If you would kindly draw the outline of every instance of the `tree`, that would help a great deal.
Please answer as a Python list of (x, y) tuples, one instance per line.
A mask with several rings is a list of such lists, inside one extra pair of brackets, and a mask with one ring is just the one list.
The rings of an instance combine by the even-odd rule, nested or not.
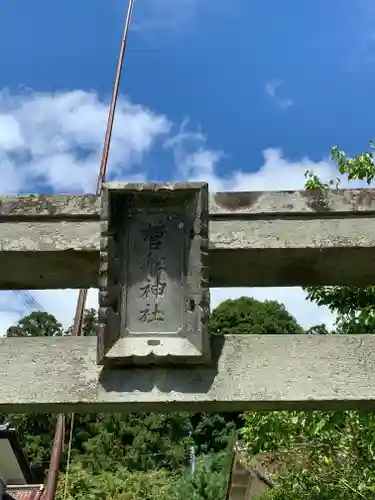
[(191, 428), (189, 413), (154, 413), (140, 414), (136, 413), (118, 414), (98, 414), (96, 419), (88, 423), (88, 435), (79, 450), (73, 455), (88, 469), (95, 473), (105, 470), (110, 471), (115, 467), (122, 467), (132, 471), (146, 471), (158, 469), (163, 469), (172, 471), (179, 470), (188, 464), (189, 436)]
[(303, 329), (286, 309), (284, 305), (276, 301), (260, 301), (250, 297), (242, 297), (234, 300), (230, 299), (223, 302), (212, 312), (210, 319), (210, 330), (212, 334), (248, 334), (303, 333)]
[[(197, 500), (210, 500), (221, 497), (227, 480), (227, 464), (224, 460), (237, 432), (244, 424), (241, 414), (235, 413), (212, 414), (200, 413), (176, 412), (172, 413), (82, 414), (75, 414), (71, 459), (72, 463), (69, 494), (78, 498), (85, 493), (85, 498), (103, 498), (113, 492), (113, 498), (130, 500), (134, 498), (157, 498), (161, 495), (167, 500), (183, 500), (187, 497)], [(230, 331), (229, 324), (235, 333), (296, 332), (303, 330), (282, 305), (271, 301), (262, 302), (245, 297), (220, 305), (213, 313), (211, 319), (216, 335)], [(22, 443), (38, 480), (43, 481), (49, 463), (55, 423), (55, 415), (33, 415), (13, 414), (3, 418), (16, 425)], [(32, 313), (10, 329), (12, 336), (48, 336), (68, 334), (52, 316), (45, 313)], [(83, 335), (94, 335), (97, 315), (95, 310), (84, 311)], [(194, 446), (197, 459), (196, 473), (192, 476), (189, 470), (189, 451)], [(68, 439), (70, 422), (68, 415), (66, 429), (66, 443)], [(66, 458), (65, 452), (62, 459), (62, 471), (64, 471)]]
[[(245, 423), (242, 434), (247, 444), (249, 453), (256, 454), (266, 451), (271, 451), (284, 460), (285, 470), (278, 476), (276, 488), (268, 492), (265, 498), (275, 500), (356, 500), (374, 498), (375, 490), (375, 449), (374, 444), (375, 418), (372, 413), (361, 411), (345, 411), (343, 412), (265, 412), (261, 414), (249, 413), (245, 415)], [(325, 286), (327, 287), (307, 287), (308, 299), (320, 305), (325, 305), (337, 314), (336, 329), (337, 334), (374, 332), (375, 322), (375, 287)], [(347, 176), (348, 180), (360, 179), (366, 180), (368, 184), (375, 178), (373, 151), (362, 153), (351, 159), (336, 146), (332, 150), (332, 159), (337, 161), (339, 174)], [(339, 185), (340, 178), (324, 183), (312, 172), (307, 171), (306, 189), (327, 190)], [(323, 324), (311, 328), (310, 333), (327, 333)], [(375, 148), (371, 141), (370, 148)]]
[(59, 336), (63, 335), (63, 326), (58, 322), (54, 316), (46, 312), (37, 311), (30, 314), (19, 321), (17, 325), (9, 327), (6, 333), (6, 337), (25, 337), (48, 336)]
[[(340, 286), (325, 286), (321, 287), (305, 287), (309, 299), (319, 305), (326, 305), (333, 313), (337, 314), (336, 329), (337, 333), (373, 333), (375, 325), (375, 286), (358, 287)], [(331, 158), (336, 161), (338, 172), (341, 176), (346, 176), (348, 180), (364, 180), (369, 184), (375, 179), (374, 143), (370, 140), (370, 151), (362, 152), (353, 158), (349, 156), (336, 145), (332, 149)], [(340, 184), (340, 177), (327, 183), (323, 183), (316, 174), (310, 171), (306, 171), (306, 188), (325, 191)]]
[[(111, 470), (115, 467), (126, 467), (131, 470), (150, 470), (155, 468), (179, 469), (187, 464), (189, 446), (187, 442), (191, 428), (190, 415), (186, 413), (110, 414), (76, 414), (72, 447), (72, 456), (96, 473), (100, 470)], [(36, 478), (43, 482), (45, 470), (48, 469), (56, 419), (56, 415), (34, 414), (10, 414), (1, 416), (4, 421), (10, 421), (17, 428), (19, 437)], [(7, 336), (50, 336), (68, 334), (70, 329), (64, 333), (61, 325), (52, 315), (42, 312), (34, 312), (24, 318), (15, 326), (9, 328)], [(84, 335), (94, 335), (97, 316), (95, 309), (85, 311), (82, 331)], [(66, 442), (69, 434), (69, 418), (66, 427)], [(62, 456), (62, 468), (64, 468), (66, 456)]]
[[(56, 419), (56, 415), (53, 415), (33, 413), (34, 414), (16, 414), (0, 415), (0, 420), (11, 422), (13, 426), (17, 429), (19, 438), (30, 464), (31, 469), (37, 480), (43, 482), (45, 478), (45, 472), (49, 466), (51, 449), (54, 433)], [(66, 334), (60, 322), (58, 322), (54, 316), (46, 312), (36, 311), (21, 319), (18, 324), (9, 328), (6, 333), (6, 337), (38, 337), (61, 336)], [(76, 415), (79, 431), (74, 443), (78, 448), (80, 447), (79, 436), (87, 437), (87, 426), (92, 420), (96, 419), (96, 415)], [(84, 330), (91, 328), (92, 322), (93, 311), (89, 310), (85, 315), (85, 319), (83, 327)], [(65, 454), (63, 457), (63, 465), (65, 460)], [(67, 435), (69, 431), (67, 427), (66, 431)]]
[(232, 444), (238, 431), (243, 425), (243, 421), (242, 414), (226, 412), (228, 413), (189, 413), (192, 430), (192, 438), (197, 454), (203, 454), (218, 453), (225, 449)]
[[(50, 448), (54, 433), (55, 417), (50, 415), (38, 414), (9, 414), (0, 416), (1, 420), (11, 422), (14, 427), (17, 428), (19, 439), (29, 460), (31, 468), (37, 480), (44, 481), (44, 473), (49, 463)], [(64, 333), (62, 325), (58, 322), (54, 316), (45, 312), (36, 311), (21, 319), (17, 325), (9, 327), (6, 333), (6, 337), (33, 337), (60, 336)]]
[[(256, 334), (279, 333), (303, 333), (303, 329), (289, 313), (283, 305), (275, 301), (261, 301), (248, 297), (242, 297), (234, 300), (227, 300), (220, 304), (211, 314), (209, 326), (211, 333), (216, 335), (227, 334)], [(198, 453), (206, 453), (219, 452), (226, 448), (243, 425), (242, 413), (226, 413), (204, 414), (191, 414), (194, 442), (197, 447)]]
[(176, 483), (175, 490), (175, 500), (219, 500), (224, 499), (231, 463), (231, 452), (227, 450), (217, 454), (202, 455), (198, 458), (194, 474), (187, 470), (179, 479)]
[[(91, 308), (84, 311), (81, 333), (82, 336), (95, 336), (96, 334), (95, 326), (98, 320), (98, 314), (95, 309)], [(65, 335), (71, 335), (73, 330), (73, 325), (65, 332)]]
[[(100, 471), (94, 474), (78, 461), (73, 464), (67, 477), (61, 473), (57, 495), (57, 500), (175, 500), (220, 500), (224, 498), (227, 479), (229, 473), (230, 457), (227, 452), (219, 454), (203, 455), (198, 458), (194, 475), (188, 468), (182, 472), (162, 470), (138, 471), (132, 472), (123, 467), (119, 466), (109, 471)], [(66, 478), (67, 490), (65, 496), (65, 482)]]
[(274, 461), (281, 465), (281, 471), (275, 479), (276, 488), (266, 494), (266, 499), (279, 500), (356, 500), (373, 498), (375, 491), (375, 482), (374, 465), (375, 451), (373, 445), (373, 439), (375, 427), (375, 416), (371, 413), (350, 411), (338, 412), (284, 412), (265, 412), (261, 414), (248, 413), (245, 417), (245, 425), (242, 434), (248, 445), (248, 452), (252, 455), (260, 455), (265, 451), (274, 453)]
[(306, 331), (306, 333), (310, 335), (316, 334), (320, 334), (320, 335), (324, 334), (328, 334), (330, 333), (327, 329), (326, 325), (323, 323), (309, 327)]
[[(119, 467), (111, 471), (102, 471), (98, 474), (92, 474), (92, 471), (87, 471), (81, 463), (74, 463), (67, 478), (64, 474), (61, 474), (57, 493), (57, 500), (172, 500), (177, 500), (174, 496), (173, 492), (175, 479), (165, 471), (161, 470), (146, 472), (131, 472), (126, 469)], [(66, 478), (67, 490), (65, 496), (65, 482)]]

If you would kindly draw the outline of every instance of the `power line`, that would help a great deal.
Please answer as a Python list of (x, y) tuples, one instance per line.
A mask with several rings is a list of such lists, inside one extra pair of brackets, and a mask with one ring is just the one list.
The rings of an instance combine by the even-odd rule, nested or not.
[[(26, 291), (16, 290), (12, 290), (12, 294), (18, 298), (19, 300), (16, 303), (9, 297), (7, 301), (0, 303), (0, 311), (7, 312), (12, 312), (16, 313), (20, 316), (23, 316), (25, 313), (25, 309), (31, 312), (36, 311), (43, 311), (44, 309), (36, 299), (33, 295)], [(18, 303), (20, 299), (21, 304)]]
[(13, 293), (20, 298), (25, 307), (32, 312), (35, 311), (43, 311), (44, 309), (35, 298), (34, 296), (27, 291), (25, 291), (13, 290)]

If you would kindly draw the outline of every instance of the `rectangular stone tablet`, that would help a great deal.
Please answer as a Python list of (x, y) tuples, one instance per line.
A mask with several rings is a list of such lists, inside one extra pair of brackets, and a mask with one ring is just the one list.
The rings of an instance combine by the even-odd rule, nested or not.
[(207, 270), (208, 224), (208, 185), (203, 183), (155, 184), (124, 184), (114, 183), (105, 185), (102, 197), (98, 344), (98, 363), (106, 365), (137, 364), (202, 363), (209, 361), (209, 342), (207, 324), (209, 309), (209, 294)]

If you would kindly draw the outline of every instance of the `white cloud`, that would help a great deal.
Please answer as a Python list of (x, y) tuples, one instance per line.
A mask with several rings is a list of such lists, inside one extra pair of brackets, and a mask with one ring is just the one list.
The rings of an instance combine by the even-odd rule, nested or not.
[(267, 82), (265, 86), (265, 91), (268, 96), (276, 103), (277, 107), (284, 110), (289, 108), (290, 107), (294, 104), (293, 100), (289, 98), (283, 98), (279, 96), (279, 90), (283, 83), (277, 80), (273, 81)]
[[(3, 90), (0, 94), (0, 175), (3, 181), (0, 190), (6, 194), (32, 189), (36, 185), (49, 185), (54, 192), (73, 191), (92, 191), (98, 168), (108, 110), (108, 102), (102, 102), (94, 92), (75, 91), (50, 94), (29, 92), (21, 95), (13, 95)], [(159, 142), (165, 146), (165, 153), (170, 155), (176, 166), (176, 178), (209, 181), (211, 191), (228, 190), (300, 189), (304, 183), (304, 172), (309, 169), (315, 171), (326, 181), (335, 175), (334, 166), (325, 158), (316, 163), (304, 157), (298, 161), (289, 161), (278, 148), (263, 150), (263, 163), (257, 172), (250, 173), (239, 170), (224, 178), (218, 176), (216, 166), (225, 156), (224, 152), (209, 149), (204, 133), (189, 130), (187, 122), (183, 122), (177, 134), (172, 136), (173, 125), (165, 116), (156, 114), (147, 108), (130, 103), (125, 97), (121, 97), (117, 110), (109, 164), (110, 171), (117, 179), (146, 178), (147, 172), (143, 171), (143, 158)], [(325, 308), (319, 308), (307, 302), (301, 289), (272, 288), (268, 289), (220, 289), (212, 291), (212, 307), (227, 297), (249, 295), (259, 298), (271, 298), (285, 303), (289, 311), (305, 326), (323, 322), (332, 325), (333, 317)], [(39, 291), (31, 292), (44, 309), (52, 313), (68, 328), (74, 316), (77, 291)], [(7, 292), (0, 295), (0, 332), (4, 330), (29, 311), (19, 296)], [(97, 306), (97, 291), (90, 291), (88, 306)]]
[[(8, 182), (1, 185), (0, 190), (10, 192), (18, 191), (37, 182), (42, 182), (61, 192), (78, 191), (92, 191), (98, 171), (99, 159), (102, 150), (108, 110), (108, 102), (100, 101), (95, 93), (79, 91), (53, 93), (29, 93), (15, 96), (6, 91), (0, 92), (0, 176), (5, 176)], [(143, 155), (149, 151), (155, 142), (169, 132), (171, 124), (164, 116), (154, 114), (146, 108), (134, 105), (121, 96), (117, 108), (109, 161), (109, 168), (114, 175), (130, 177), (137, 174), (133, 167), (141, 165)]]

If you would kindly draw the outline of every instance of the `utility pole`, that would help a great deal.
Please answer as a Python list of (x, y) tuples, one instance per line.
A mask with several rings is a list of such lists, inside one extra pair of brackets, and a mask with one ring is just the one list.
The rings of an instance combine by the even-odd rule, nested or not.
[(63, 414), (59, 414), (58, 417), (55, 429), (55, 433), (52, 450), (50, 465), (47, 482), (45, 500), (54, 500), (57, 487), (58, 477), (59, 474), (61, 457), (64, 440), (64, 422), (65, 418)]

